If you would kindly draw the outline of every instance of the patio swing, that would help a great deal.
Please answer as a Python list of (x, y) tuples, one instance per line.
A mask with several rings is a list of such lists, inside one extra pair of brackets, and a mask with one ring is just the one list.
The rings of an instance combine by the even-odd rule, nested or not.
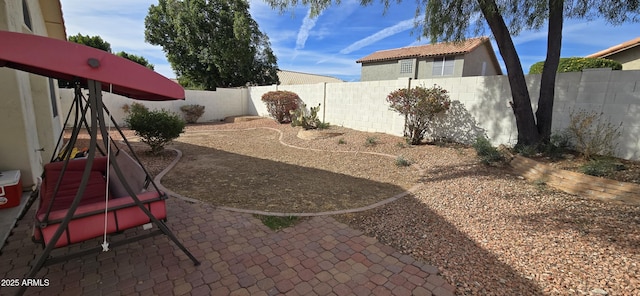
[[(196, 266), (200, 262), (190, 253), (165, 224), (167, 195), (160, 191), (140, 162), (126, 138), (103, 104), (101, 95), (104, 90), (142, 100), (161, 100), (184, 99), (184, 91), (180, 86), (164, 77), (142, 66), (100, 50), (64, 41), (33, 35), (4, 31), (0, 31), (0, 65), (41, 75), (76, 82), (74, 102), (65, 120), (66, 125), (73, 109), (76, 115), (70, 139), (59, 154), (54, 153), (50, 163), (45, 165), (39, 196), (33, 238), (42, 244), (44, 249), (25, 278), (33, 278), (42, 267), (94, 252), (107, 251), (112, 247), (125, 244), (159, 234), (164, 234), (176, 244)], [(49, 257), (54, 249), (100, 237), (105, 237), (100, 246), (57, 257)], [(84, 126), (90, 136), (89, 146), (83, 158), (76, 158), (72, 155), (79, 133)], [(147, 230), (155, 225), (158, 229), (109, 243), (106, 236), (139, 226)], [(131, 154), (118, 147), (111, 139), (105, 118), (105, 112), (123, 139)], [(89, 95), (86, 100), (80, 91), (81, 87), (88, 87)], [(64, 136), (63, 131), (56, 146), (57, 151)], [(21, 287), (18, 295), (24, 293), (26, 287)], [(102, 142), (98, 145), (99, 136)]]
[[(135, 155), (132, 156), (115, 144), (107, 130), (104, 117), (98, 116), (97, 121), (102, 143), (95, 142), (96, 155), (90, 170), (87, 184), (83, 190), (80, 186), (88, 157), (89, 151), (79, 152), (74, 148), (80, 132), (84, 129), (91, 134), (93, 125), (89, 125), (84, 115), (91, 110), (89, 103), (82, 94), (80, 86), (76, 85), (73, 104), (64, 122), (66, 127), (73, 109), (76, 115), (70, 138), (58, 154), (52, 155), (51, 162), (45, 165), (39, 192), (39, 199), (35, 219), (33, 239), (44, 247), (54, 242), (56, 248), (83, 241), (104, 235), (106, 243), (106, 234), (117, 233), (130, 228), (153, 222), (136, 204), (134, 197), (138, 199), (157, 220), (166, 220), (165, 194), (160, 191), (147, 172), (140, 164)], [(53, 242), (53, 237), (67, 213), (77, 193), (82, 196), (76, 210), (60, 238)], [(105, 106), (101, 107), (109, 116), (110, 122), (120, 134), (129, 151), (133, 151), (130, 144)], [(59, 136), (55, 151), (58, 151), (64, 135), (64, 130)], [(117, 168), (122, 172), (122, 179), (118, 177)], [(151, 191), (149, 185), (154, 185)]]

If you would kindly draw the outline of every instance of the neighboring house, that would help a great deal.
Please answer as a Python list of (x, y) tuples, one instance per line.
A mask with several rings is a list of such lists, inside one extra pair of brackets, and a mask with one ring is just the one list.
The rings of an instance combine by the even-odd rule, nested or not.
[[(57, 81), (49, 78), (0, 66), (0, 99), (2, 106), (0, 110), (0, 170), (20, 170), (23, 186), (30, 189), (42, 172), (43, 164), (48, 162), (53, 152), (58, 137), (62, 129), (62, 118), (66, 113), (59, 109), (59, 101), (57, 93)], [(60, 1), (54, 0), (15, 0), (13, 1), (0, 1), (0, 30), (33, 34), (59, 39), (66, 40), (66, 36)]]
[(309, 84), (313, 84), (327, 82), (327, 83), (344, 82), (340, 79), (328, 76), (318, 75), (306, 73), (291, 71), (283, 70), (279, 70), (277, 74), (281, 85), (286, 85)]
[(502, 71), (488, 37), (480, 37), (470, 39), (457, 43), (441, 43), (378, 51), (356, 61), (362, 64), (361, 71), (361, 81), (389, 80), (407, 77), (414, 79), (422, 79), (440, 77), (454, 77), (500, 75)]
[(631, 40), (623, 43), (598, 52), (587, 56), (589, 58), (604, 58), (613, 60), (618, 62), (622, 64), (622, 70), (640, 70), (640, 37)]

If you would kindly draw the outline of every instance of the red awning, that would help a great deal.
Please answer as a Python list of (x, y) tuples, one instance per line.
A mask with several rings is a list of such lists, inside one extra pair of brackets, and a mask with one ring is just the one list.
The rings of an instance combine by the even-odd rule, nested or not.
[(185, 99), (184, 89), (180, 85), (157, 73), (141, 65), (126, 59), (101, 50), (75, 43), (35, 35), (4, 31), (0, 31), (0, 66), (8, 67), (57, 79), (72, 81), (78, 80), (85, 86), (88, 79), (101, 82), (103, 91), (111, 92), (136, 99), (157, 101), (164, 100)]

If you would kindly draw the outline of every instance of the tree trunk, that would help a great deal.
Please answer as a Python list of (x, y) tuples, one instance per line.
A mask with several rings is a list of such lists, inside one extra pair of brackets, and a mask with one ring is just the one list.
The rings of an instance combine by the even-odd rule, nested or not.
[(550, 139), (551, 131), (555, 89), (555, 82), (561, 51), (564, 0), (549, 0), (549, 19), (548, 32), (547, 53), (543, 68), (540, 86), (540, 94), (537, 111), (536, 110), (537, 128), (538, 132), (541, 138), (542, 143), (548, 143)]
[(509, 31), (504, 21), (494, 0), (478, 0), (480, 8), (495, 38), (501, 55), (505, 63), (506, 68), (512, 94), (512, 100), (511, 104), (515, 116), (518, 133), (518, 146), (522, 146), (537, 145), (540, 141), (540, 136), (537, 129), (526, 82), (520, 61), (518, 56)]

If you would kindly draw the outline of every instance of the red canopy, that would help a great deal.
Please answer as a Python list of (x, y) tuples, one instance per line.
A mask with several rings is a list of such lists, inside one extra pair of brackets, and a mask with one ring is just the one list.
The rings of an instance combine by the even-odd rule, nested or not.
[(101, 82), (103, 90), (137, 99), (158, 101), (163, 100), (185, 99), (184, 89), (180, 85), (157, 73), (141, 65), (126, 59), (95, 48), (61, 40), (35, 35), (4, 31), (0, 31), (0, 65), (53, 78), (71, 81), (79, 80), (85, 86), (88, 79)]

